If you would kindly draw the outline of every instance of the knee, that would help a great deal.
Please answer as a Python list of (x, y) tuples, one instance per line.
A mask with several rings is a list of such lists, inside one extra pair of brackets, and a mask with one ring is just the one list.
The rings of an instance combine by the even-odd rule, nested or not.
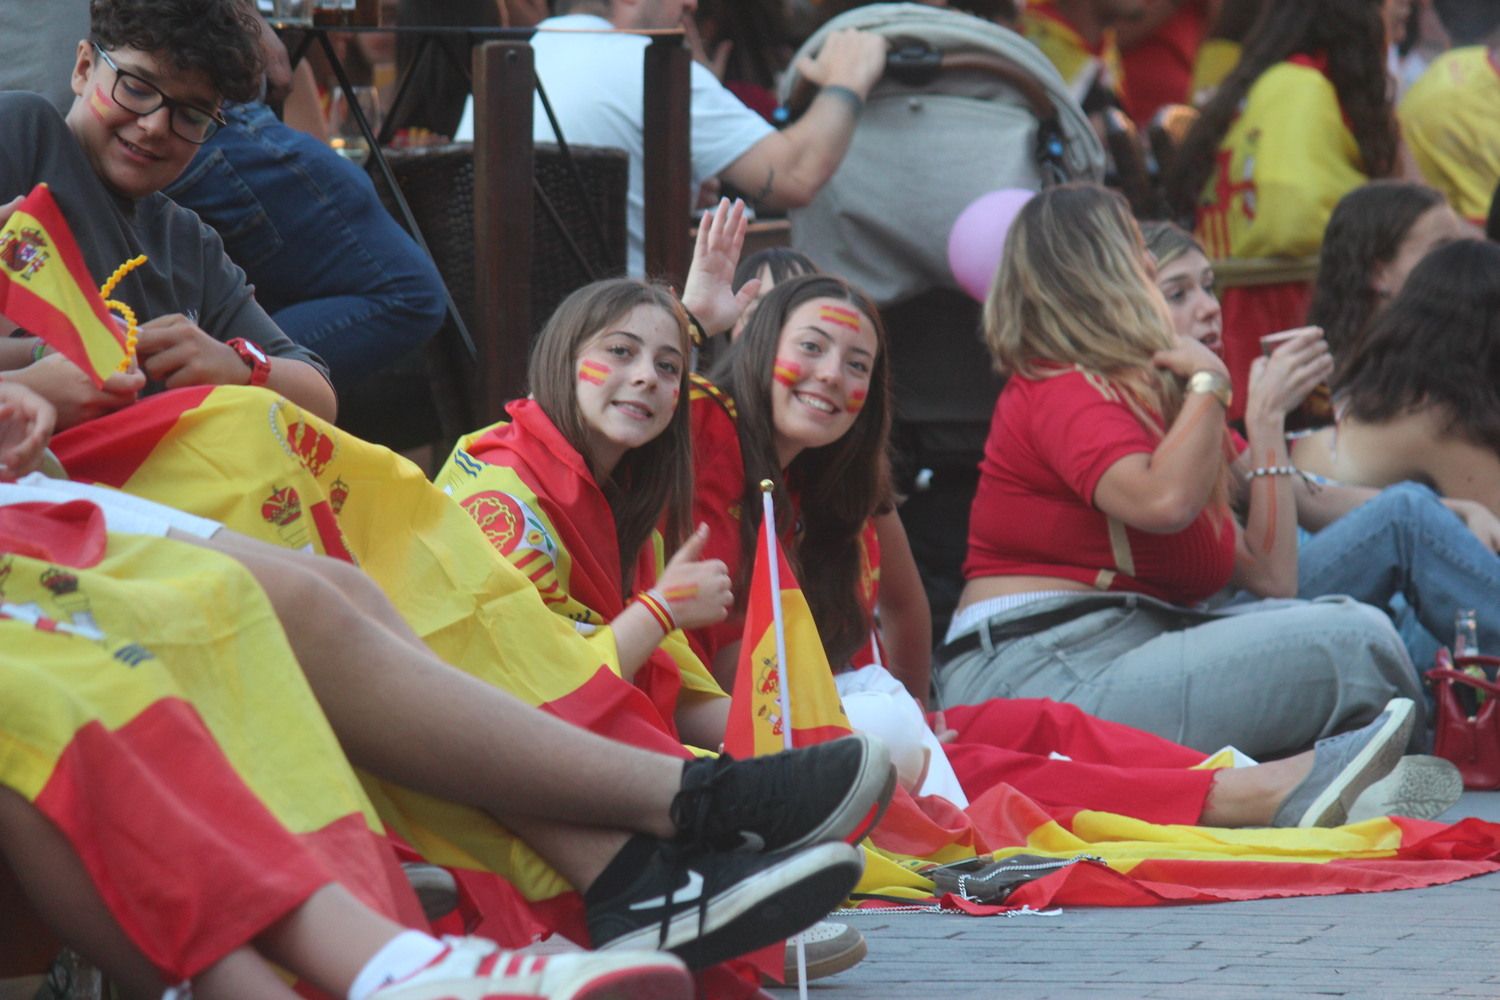
[(1434, 512), (1447, 512), (1437, 494), (1428, 486), (1415, 482), (1404, 482), (1386, 488), (1369, 502), (1386, 512), (1391, 520), (1402, 523), (1414, 522)]

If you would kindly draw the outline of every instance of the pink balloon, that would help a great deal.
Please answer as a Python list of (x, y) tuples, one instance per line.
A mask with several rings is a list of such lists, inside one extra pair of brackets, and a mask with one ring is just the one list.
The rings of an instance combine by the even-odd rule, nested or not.
[(947, 249), (950, 268), (959, 286), (972, 297), (981, 302), (985, 301), (1001, 257), (1007, 232), (1019, 211), (1033, 196), (1034, 192), (1023, 189), (999, 189), (982, 195), (969, 204), (959, 215), (950, 232)]

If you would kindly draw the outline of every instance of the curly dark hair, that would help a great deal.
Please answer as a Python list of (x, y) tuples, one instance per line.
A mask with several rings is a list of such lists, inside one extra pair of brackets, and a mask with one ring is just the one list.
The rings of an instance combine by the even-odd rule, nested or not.
[(235, 101), (250, 101), (259, 97), (264, 66), (259, 44), (260, 20), (249, 0), (90, 0), (91, 37), (105, 49), (130, 48), (152, 55), (177, 72), (197, 71), (205, 75), (223, 98)]
[[(1216, 168), (1216, 153), (1254, 82), (1268, 69), (1298, 54), (1324, 54), (1327, 58), (1327, 73), (1358, 145), (1364, 173), (1370, 177), (1388, 177), (1395, 167), (1398, 131), (1387, 93), (1385, 34), (1380, 0), (1271, 0), (1246, 39), (1242, 59), (1206, 105), (1184, 139), (1167, 180), (1167, 194), (1174, 218), (1193, 219), (1204, 187)], [(1281, 113), (1293, 116), (1295, 110), (1285, 109)]]
[(1418, 407), (1443, 406), (1449, 417), (1447, 431), (1500, 453), (1500, 246), (1486, 240), (1460, 240), (1434, 250), (1414, 269), (1400, 293), (1374, 323), (1359, 353), (1350, 359), (1333, 386), (1335, 395), (1348, 416), (1364, 422), (1382, 423)]
[[(890, 372), (886, 334), (876, 305), (861, 291), (836, 277), (811, 273), (779, 284), (760, 301), (742, 334), (712, 373), (712, 379), (734, 399), (738, 413), (737, 427), (746, 477), (742, 500), (740, 572), (734, 590), (741, 609), (748, 593), (761, 517), (760, 480), (774, 480), (779, 534), (793, 535), (793, 492), (799, 497), (803, 530), (786, 553), (801, 583), (829, 659), (837, 670), (866, 642), (872, 622), (859, 594), (861, 535), (870, 516), (889, 507), (891, 494), (888, 452), (891, 419)], [(866, 404), (849, 432), (833, 443), (801, 452), (783, 473), (776, 453), (771, 385), (777, 350), (785, 323), (799, 306), (818, 297), (847, 302), (869, 319), (875, 331), (877, 347)]]
[(1392, 262), (1411, 228), (1426, 212), (1444, 203), (1440, 192), (1420, 184), (1386, 179), (1366, 184), (1344, 196), (1336, 205), (1326, 229), (1320, 253), (1318, 272), (1306, 322), (1321, 327), (1335, 360), (1354, 356), (1380, 301), (1371, 279), (1376, 265)]

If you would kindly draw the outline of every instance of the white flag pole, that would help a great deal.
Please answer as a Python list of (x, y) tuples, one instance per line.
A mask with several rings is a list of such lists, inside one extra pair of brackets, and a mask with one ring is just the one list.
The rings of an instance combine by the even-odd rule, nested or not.
[[(783, 730), (784, 749), (792, 749), (793, 737), (786, 658), (786, 641), (777, 550), (777, 534), (773, 500), (774, 483), (770, 479), (761, 480), (763, 525), (766, 539), (765, 555), (769, 572), (777, 664), (779, 698)], [(795, 945), (799, 1000), (808, 1000), (805, 944), (800, 934), (794, 938)]]

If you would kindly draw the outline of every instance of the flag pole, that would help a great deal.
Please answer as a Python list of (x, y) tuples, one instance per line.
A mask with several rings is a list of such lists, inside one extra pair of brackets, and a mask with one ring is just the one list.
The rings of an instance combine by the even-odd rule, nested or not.
[(777, 539), (773, 500), (774, 483), (765, 478), (759, 485), (762, 492), (763, 523), (766, 527), (766, 556), (770, 579), (778, 678), (778, 689), (783, 727), (783, 741), (785, 750), (793, 748), (793, 739), (788, 680), (786, 666), (786, 645), (779, 570), (780, 561), (777, 557)]
[[(793, 728), (790, 710), (789, 686), (786, 664), (786, 641), (781, 594), (780, 567), (777, 550), (777, 535), (773, 499), (774, 483), (769, 479), (764, 479), (759, 483), (762, 495), (762, 524), (766, 545), (765, 555), (769, 574), (777, 663), (778, 689), (783, 729), (784, 749), (791, 749), (793, 745)], [(794, 937), (799, 1000), (808, 1000), (805, 944), (801, 934)]]

